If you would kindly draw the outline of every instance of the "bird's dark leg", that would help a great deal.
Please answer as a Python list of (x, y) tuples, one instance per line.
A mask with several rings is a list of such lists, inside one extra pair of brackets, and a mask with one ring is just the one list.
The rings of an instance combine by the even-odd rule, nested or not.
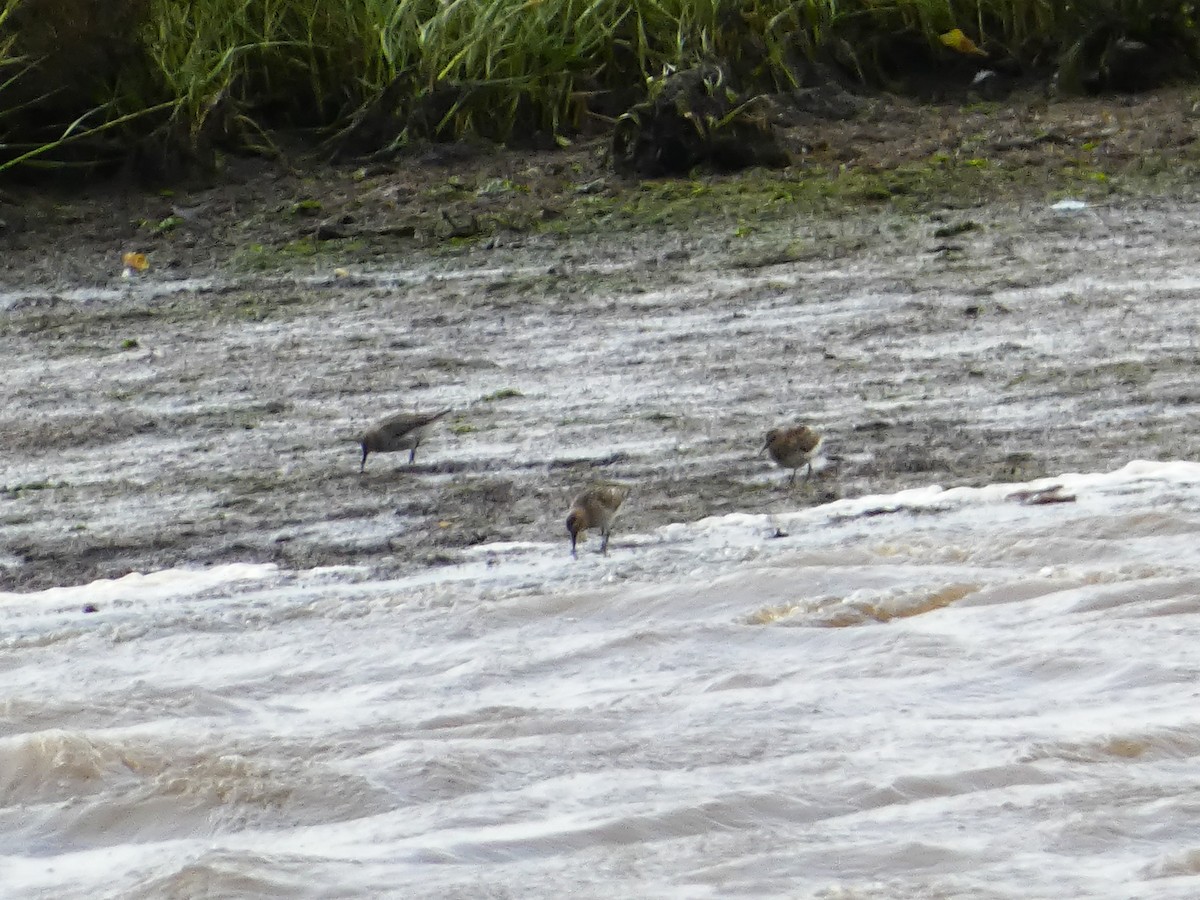
[(360, 465), (360, 474), (365, 470), (365, 462), (367, 458), (369, 451), (367, 446), (365, 442), (362, 445), (362, 459)]
[(602, 538), (601, 551), (603, 555), (607, 556), (607, 548), (609, 540), (609, 531), (605, 529), (602, 533)]
[(789, 489), (795, 486), (794, 485), (797, 471), (797, 468), (793, 468), (788, 484)]
[(577, 541), (577, 534), (573, 532), (571, 535), (571, 553), (572, 557), (577, 557), (576, 543)]
[(807, 483), (811, 477), (812, 473), (812, 463), (810, 459), (807, 463), (806, 472), (804, 482)]
[(409, 461), (411, 466), (415, 462), (415, 458), (416, 446), (410, 449), (410, 459)]

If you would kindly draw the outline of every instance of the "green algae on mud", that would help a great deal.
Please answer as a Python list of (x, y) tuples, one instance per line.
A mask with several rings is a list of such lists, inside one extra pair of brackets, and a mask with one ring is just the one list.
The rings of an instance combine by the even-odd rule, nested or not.
[[(739, 242), (770, 224), (851, 218), (869, 211), (912, 216), (933, 215), (989, 203), (1051, 202), (1065, 198), (1099, 202), (1126, 195), (1188, 196), (1200, 170), (1196, 109), (1200, 92), (1176, 88), (1134, 100), (1111, 98), (1049, 102), (1039, 95), (1023, 95), (996, 106), (926, 106), (895, 98), (875, 98), (845, 120), (810, 120), (783, 130), (793, 165), (783, 170), (752, 169), (734, 175), (697, 171), (687, 177), (636, 181), (611, 173), (602, 139), (554, 151), (519, 152), (475, 147), (463, 157), (435, 149), (374, 167), (333, 166), (296, 156), (287, 166), (230, 157), (220, 177), (176, 188), (169, 197), (117, 187), (67, 195), (21, 191), (6, 214), (11, 252), (0, 259), (2, 269), (26, 281), (88, 283), (118, 270), (121, 253), (134, 249), (149, 255), (152, 276), (204, 277), (218, 271), (236, 274), (315, 273), (350, 267), (388, 268), (411, 256), (453, 258), (477, 248), (595, 236), (615, 240), (624, 234), (686, 235), (697, 228)], [(164, 221), (187, 209), (182, 223), (166, 231), (138, 224)], [(46, 245), (61, 248), (52, 270), (42, 259)], [(298, 204), (318, 215), (289, 215)]]

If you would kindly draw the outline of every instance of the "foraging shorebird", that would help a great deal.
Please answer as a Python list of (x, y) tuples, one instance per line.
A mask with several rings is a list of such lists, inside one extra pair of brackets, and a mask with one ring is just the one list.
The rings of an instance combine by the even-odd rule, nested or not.
[(449, 413), (452, 409), (448, 408), (434, 414), (416, 413), (402, 413), (390, 417), (364, 433), (356, 439), (362, 449), (362, 460), (360, 466), (360, 472), (364, 471), (366, 460), (370, 452), (383, 453), (410, 450), (410, 465), (415, 461), (416, 449), (425, 437), (432, 424)]
[(566, 521), (567, 529), (571, 537), (571, 554), (575, 557), (577, 537), (587, 528), (598, 528), (602, 536), (601, 552), (606, 555), (612, 524), (620, 506), (629, 493), (629, 487), (620, 483), (608, 481), (599, 481), (592, 484), (574, 498), (571, 510)]
[(766, 433), (764, 446), (758, 453), (768, 452), (772, 460), (781, 467), (791, 469), (792, 473), (788, 483), (789, 487), (794, 485), (797, 472), (800, 467), (807, 465), (805, 483), (812, 475), (812, 459), (818, 452), (823, 440), (822, 436), (806, 425), (775, 428)]

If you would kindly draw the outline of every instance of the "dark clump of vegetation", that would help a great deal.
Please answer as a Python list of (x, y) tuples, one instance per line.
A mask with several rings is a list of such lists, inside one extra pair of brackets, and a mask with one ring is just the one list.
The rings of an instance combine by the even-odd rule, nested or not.
[[(1158, 0), (1103, 0), (1075, 4), (1026, 0), (397, 0), (0, 0), (0, 171), (77, 168), (90, 172), (126, 166), (143, 175), (169, 177), (191, 167), (213, 166), (222, 152), (275, 153), (274, 135), (301, 132), (335, 159), (396, 152), (417, 139), (446, 140), (474, 136), (514, 143), (563, 144), (577, 134), (606, 129), (637, 104), (654, 103), (652, 92), (665, 73), (715, 65), (729, 83), (739, 85), (738, 99), (694, 117), (709, 157), (721, 155), (719, 125), (752, 121), (739, 106), (759, 94), (795, 91), (825, 81), (919, 92), (946, 84), (948, 72), (964, 84), (986, 67), (1017, 75), (1057, 75), (1059, 89), (1072, 91), (1135, 90), (1197, 75), (1200, 53), (1193, 4)], [(636, 127), (628, 136), (633, 169), (639, 170)]]
[(728, 77), (720, 65), (705, 64), (652, 81), (649, 100), (635, 105), (618, 119), (614, 129), (612, 150), (613, 166), (619, 171), (650, 177), (686, 174), (698, 165), (707, 164), (720, 169), (736, 170), (757, 165), (781, 168), (790, 163), (787, 153), (778, 145), (765, 110), (757, 110), (757, 98), (743, 98), (728, 83)]

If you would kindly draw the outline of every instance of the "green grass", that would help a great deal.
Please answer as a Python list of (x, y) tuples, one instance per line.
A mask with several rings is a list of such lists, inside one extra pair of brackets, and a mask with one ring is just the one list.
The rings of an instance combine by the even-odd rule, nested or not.
[(178, 0), (0, 0), (0, 172), (29, 167), (92, 167), (135, 157), (164, 176), (196, 163), (215, 165), (223, 151), (277, 153), (271, 134), (289, 128), (357, 154), (402, 145), (416, 138), (478, 136), (502, 140), (537, 132), (566, 144), (581, 130), (604, 126), (640, 99), (665, 69), (718, 58), (746, 91), (796, 88), (808, 60), (817, 59), (851, 79), (891, 85), (897, 48), (916, 65), (935, 68), (956, 56), (938, 37), (956, 27), (991, 54), (1046, 68), (1062, 63), (1065, 83), (1079, 81), (1085, 68), (1121, 36), (1173, 45), (1189, 60), (1200, 58), (1190, 5), (1156, 0), (1101, 0), (1077, 4), (1032, 0), (612, 0)]

